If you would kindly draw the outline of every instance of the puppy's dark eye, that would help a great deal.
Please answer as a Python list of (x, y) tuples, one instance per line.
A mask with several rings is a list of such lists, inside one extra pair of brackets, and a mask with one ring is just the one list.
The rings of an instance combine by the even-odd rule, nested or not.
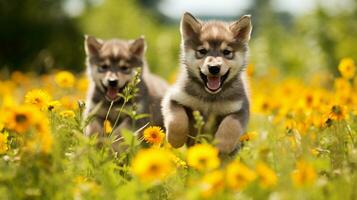
[(222, 51), (223, 54), (225, 58), (230, 59), (234, 58), (233, 57), (233, 51), (226, 49)]
[(205, 56), (208, 52), (208, 50), (204, 48), (200, 48), (202, 49), (198, 49), (196, 52), (196, 56), (199, 58), (201, 58)]
[(102, 65), (101, 64), (98, 68), (99, 73), (100, 72), (104, 72), (108, 70), (109, 70), (109, 66), (105, 64)]
[(131, 73), (131, 68), (130, 68), (126, 66), (120, 68), (123, 73)]

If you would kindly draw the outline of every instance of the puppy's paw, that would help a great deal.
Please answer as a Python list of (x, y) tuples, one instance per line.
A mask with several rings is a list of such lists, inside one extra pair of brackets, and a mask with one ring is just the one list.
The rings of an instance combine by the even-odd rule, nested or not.
[(241, 125), (239, 121), (232, 116), (227, 116), (221, 122), (215, 135), (216, 147), (218, 148), (219, 152), (225, 154), (229, 154), (233, 152), (237, 147), (239, 143), (239, 138), (242, 133), (243, 135), (243, 130)]
[(189, 131), (189, 126), (188, 122), (189, 122), (187, 114), (184, 108), (178, 105), (169, 104), (170, 108), (164, 113), (164, 120), (165, 126), (167, 133), (167, 139), (170, 144), (175, 148), (178, 148), (182, 146), (186, 143), (187, 139), (187, 135)]

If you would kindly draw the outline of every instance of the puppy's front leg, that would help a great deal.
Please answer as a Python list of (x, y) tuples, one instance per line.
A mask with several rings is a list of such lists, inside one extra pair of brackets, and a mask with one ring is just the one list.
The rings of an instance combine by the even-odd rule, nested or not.
[(236, 148), (239, 142), (239, 138), (243, 133), (244, 129), (243, 126), (235, 114), (232, 114), (225, 117), (220, 124), (217, 131), (215, 135), (216, 145), (220, 153), (224, 153), (228, 154), (234, 151)]
[(171, 100), (167, 100), (169, 101), (164, 102), (163, 106), (164, 124), (166, 129), (168, 142), (175, 148), (179, 148), (185, 144), (187, 140), (187, 136), (189, 132), (189, 121), (188, 116), (183, 106), (180, 105), (176, 102)]

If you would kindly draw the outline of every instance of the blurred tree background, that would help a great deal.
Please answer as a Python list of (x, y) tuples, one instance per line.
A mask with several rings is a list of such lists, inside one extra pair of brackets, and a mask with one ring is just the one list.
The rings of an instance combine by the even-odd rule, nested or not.
[(81, 42), (82, 33), (75, 21), (66, 14), (63, 9), (64, 0), (23, 0), (19, 1), (0, 1), (0, 25), (1, 29), (0, 34), (0, 65), (2, 69), (17, 70), (34, 70), (40, 72), (44, 72), (56, 67), (79, 68), (82, 64), (83, 52), (81, 47), (82, 41)]
[[(1, 73), (6, 74), (14, 70), (33, 71), (40, 73), (45, 73), (55, 69), (68, 69), (79, 72), (84, 70), (83, 34), (89, 34), (105, 39), (116, 37), (131, 39), (144, 35), (148, 45), (147, 59), (153, 71), (168, 78), (168, 74), (172, 74), (177, 69), (178, 63), (179, 41), (180, 41), (178, 19), (172, 19), (166, 16), (158, 9), (159, 5), (163, 0), (25, 0), (20, 1), (0, 1), (0, 61)], [(311, 72), (327, 69), (335, 73), (338, 62), (342, 57), (351, 57), (356, 59), (357, 51), (357, 0), (354, 0), (348, 10), (338, 10), (331, 12), (322, 4), (307, 14), (295, 16), (287, 12), (278, 11), (271, 0), (255, 0), (250, 2), (250, 8), (238, 11), (236, 16), (231, 16), (228, 20), (233, 20), (244, 14), (249, 13), (253, 15), (254, 28), (251, 46), (251, 62), (255, 66), (257, 73), (262, 72), (274, 67), (285, 73), (305, 76)], [(74, 13), (70, 12), (73, 2), (80, 5), (80, 12)], [(200, 16), (205, 19), (213, 16)], [(323, 4), (328, 1), (319, 1)]]

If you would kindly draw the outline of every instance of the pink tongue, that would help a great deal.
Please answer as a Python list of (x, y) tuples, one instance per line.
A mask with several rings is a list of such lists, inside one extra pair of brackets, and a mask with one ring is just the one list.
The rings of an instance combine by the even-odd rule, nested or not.
[(220, 77), (209, 77), (208, 75), (207, 80), (207, 87), (212, 90), (216, 90), (220, 87), (221, 83), (220, 81)]
[(108, 88), (106, 95), (112, 100), (115, 100), (117, 98), (117, 94), (118, 92), (117, 88), (113, 88), (112, 87)]

